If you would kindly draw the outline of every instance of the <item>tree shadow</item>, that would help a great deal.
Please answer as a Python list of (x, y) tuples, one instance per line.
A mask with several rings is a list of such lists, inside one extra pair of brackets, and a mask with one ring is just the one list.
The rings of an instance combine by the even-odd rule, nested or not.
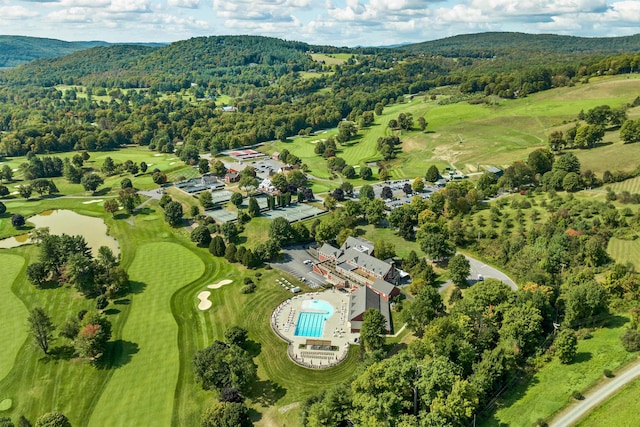
[(75, 354), (75, 348), (71, 345), (62, 345), (51, 349), (49, 355), (52, 360), (63, 360), (67, 361), (72, 359)]
[(143, 292), (146, 288), (146, 283), (137, 281), (129, 281), (130, 289), (130, 294), (139, 294)]
[(623, 326), (628, 322), (629, 322), (629, 318), (624, 316), (618, 315), (613, 315), (608, 318), (603, 322), (602, 326), (608, 328), (612, 329), (619, 328)]
[(250, 398), (254, 402), (263, 407), (268, 407), (272, 406), (285, 395), (287, 390), (278, 384), (270, 380), (263, 381), (256, 381), (253, 385)]
[(121, 213), (117, 213), (112, 217), (117, 220), (122, 220), (128, 218), (130, 215), (124, 212), (119, 212)]
[(124, 340), (118, 340), (107, 343), (105, 353), (110, 357), (105, 357), (96, 365), (103, 369), (117, 369), (124, 366), (132, 361), (133, 355), (139, 353), (139, 347), (137, 343)]
[(262, 348), (261, 343), (251, 340), (246, 340), (242, 347), (245, 351), (246, 350), (249, 355), (253, 358), (257, 357), (261, 352)]
[(592, 353), (590, 352), (578, 352), (574, 357), (571, 362), (571, 364), (576, 364), (586, 362), (592, 359)]
[(125, 299), (114, 300), (116, 301), (112, 302), (116, 305), (128, 305), (131, 303), (130, 299), (125, 298)]
[(136, 214), (139, 215), (149, 215), (156, 212), (156, 210), (149, 207), (143, 207), (143, 208), (136, 211)]
[(254, 424), (262, 419), (262, 416), (260, 412), (253, 408), (248, 408), (248, 415), (250, 419)]
[(103, 314), (108, 315), (115, 315), (119, 313), (120, 313), (120, 311), (119, 309), (111, 308), (106, 310), (105, 311), (104, 309)]
[(95, 191), (95, 192), (92, 193), (92, 196), (103, 196), (109, 193), (112, 189), (112, 187), (108, 186), (110, 187), (105, 187)]

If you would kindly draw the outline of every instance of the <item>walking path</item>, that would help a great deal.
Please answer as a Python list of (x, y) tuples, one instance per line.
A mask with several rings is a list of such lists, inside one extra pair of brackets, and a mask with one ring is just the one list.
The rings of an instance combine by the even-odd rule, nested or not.
[(610, 397), (622, 387), (640, 376), (640, 359), (633, 364), (622, 371), (617, 373), (615, 377), (605, 382), (589, 392), (584, 399), (567, 408), (557, 416), (549, 424), (550, 427), (569, 427), (576, 423), (589, 412)]
[[(466, 255), (465, 256), (470, 264), (470, 275), (467, 279), (470, 286), (478, 282), (479, 275), (485, 279), (490, 278), (499, 280), (511, 287), (515, 292), (518, 288), (514, 281), (508, 276), (506, 274), (495, 268), (485, 264), (481, 261)], [(449, 287), (452, 283), (450, 280), (441, 285), (438, 291), (441, 293)]]

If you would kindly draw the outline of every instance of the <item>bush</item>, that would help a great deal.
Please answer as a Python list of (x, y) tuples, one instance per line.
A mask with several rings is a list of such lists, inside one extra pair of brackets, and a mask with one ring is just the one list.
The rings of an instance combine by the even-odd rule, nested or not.
[(240, 291), (243, 294), (247, 294), (252, 293), (254, 292), (256, 287), (255, 284), (252, 283), (242, 287)]
[(579, 391), (577, 390), (573, 390), (571, 394), (572, 398), (576, 399), (577, 400), (583, 400), (584, 398), (583, 394)]
[(548, 427), (548, 424), (544, 419), (540, 418), (536, 421), (535, 426), (538, 427)]
[(640, 333), (636, 330), (632, 329), (628, 329), (621, 337), (622, 344), (626, 351), (632, 352), (640, 350)]
[(243, 280), (244, 284), (246, 285), (254, 283), (252, 279), (253, 278), (247, 277), (246, 276)]
[(604, 369), (603, 374), (605, 377), (610, 378), (611, 378), (615, 376), (611, 370), (609, 369)]

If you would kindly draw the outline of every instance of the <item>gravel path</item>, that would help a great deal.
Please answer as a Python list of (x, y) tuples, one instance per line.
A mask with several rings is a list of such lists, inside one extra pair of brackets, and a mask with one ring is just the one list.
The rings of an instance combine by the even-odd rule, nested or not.
[(583, 400), (579, 401), (562, 412), (548, 425), (551, 427), (569, 427), (576, 423), (589, 412), (611, 396), (622, 387), (640, 376), (640, 360), (620, 372), (613, 378), (608, 380), (588, 393)]

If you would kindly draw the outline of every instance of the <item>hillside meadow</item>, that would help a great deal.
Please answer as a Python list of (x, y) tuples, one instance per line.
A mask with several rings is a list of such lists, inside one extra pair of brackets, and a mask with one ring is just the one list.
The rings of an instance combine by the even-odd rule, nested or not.
[[(548, 148), (547, 137), (552, 130), (566, 130), (575, 125), (578, 114), (600, 105), (608, 105), (614, 108), (631, 103), (640, 91), (640, 76), (634, 74), (612, 77), (592, 78), (589, 83), (553, 89), (512, 100), (501, 99), (494, 104), (443, 103), (449, 96), (437, 95), (435, 101), (429, 96), (418, 96), (406, 102), (387, 105), (372, 126), (360, 130), (357, 136), (343, 145), (337, 143), (337, 155), (356, 168), (372, 162), (381, 162), (390, 172), (392, 178), (413, 178), (424, 175), (429, 165), (434, 164), (441, 168), (451, 166), (466, 173), (481, 171), (491, 166), (506, 167), (515, 161), (526, 159), (529, 152), (539, 148)], [(640, 155), (640, 144), (621, 144), (617, 129), (606, 132), (603, 143), (593, 149), (583, 150), (565, 150), (572, 152), (579, 158), (584, 169), (590, 169), (600, 176), (606, 170), (633, 170)], [(329, 129), (310, 136), (295, 136), (285, 142), (277, 141), (266, 143), (263, 149), (269, 154), (286, 148), (309, 166), (311, 174), (323, 179), (332, 178), (324, 159), (313, 152), (317, 143), (337, 134), (337, 129)], [(391, 135), (393, 131), (388, 128), (389, 121), (397, 118), (400, 113), (412, 114), (414, 121), (423, 116), (428, 124), (425, 131), (396, 132), (402, 139), (402, 152), (393, 160), (385, 162), (377, 151), (376, 144), (379, 137)], [(640, 107), (629, 109), (628, 116), (632, 118), (640, 117)], [(354, 179), (354, 185), (361, 185), (363, 180)], [(374, 179), (378, 168), (374, 168)]]

